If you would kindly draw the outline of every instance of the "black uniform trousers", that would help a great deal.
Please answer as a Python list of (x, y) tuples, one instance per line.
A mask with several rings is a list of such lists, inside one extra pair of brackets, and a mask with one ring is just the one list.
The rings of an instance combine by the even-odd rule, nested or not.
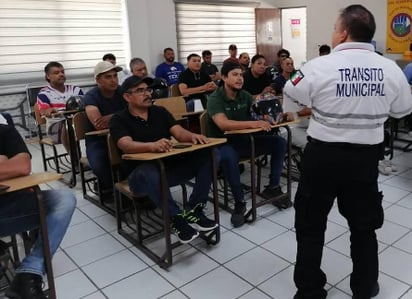
[(378, 245), (375, 230), (381, 227), (383, 223), (382, 193), (378, 191), (378, 162), (382, 155), (382, 145), (365, 145), (345, 143), (329, 143), (310, 138), (304, 151), (302, 162), (302, 168), (299, 185), (295, 198), (294, 207), (296, 211), (295, 225), (297, 242), (297, 256), (294, 274), (294, 280), (298, 289), (297, 298), (319, 299), (326, 298), (327, 293), (324, 287), (326, 280), (326, 275), (320, 268), (328, 215), (333, 205), (334, 199), (337, 198), (339, 212), (347, 219), (350, 230), (351, 252), (353, 268), (350, 280), (350, 286), (354, 295), (361, 296), (367, 296), (378, 278)]

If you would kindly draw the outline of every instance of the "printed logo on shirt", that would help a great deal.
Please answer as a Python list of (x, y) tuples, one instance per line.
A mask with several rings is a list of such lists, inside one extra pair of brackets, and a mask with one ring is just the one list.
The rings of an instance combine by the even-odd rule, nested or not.
[(336, 89), (336, 96), (341, 98), (344, 97), (377, 96), (385, 96), (384, 83), (384, 73), (382, 68), (375, 68), (371, 67), (367, 68), (359, 67), (355, 67), (353, 68), (346, 68), (338, 69), (340, 76), (340, 83), (337, 84)]
[(297, 70), (291, 75), (290, 79), (291, 83), (295, 86), (296, 85), (304, 78), (304, 74), (299, 70)]

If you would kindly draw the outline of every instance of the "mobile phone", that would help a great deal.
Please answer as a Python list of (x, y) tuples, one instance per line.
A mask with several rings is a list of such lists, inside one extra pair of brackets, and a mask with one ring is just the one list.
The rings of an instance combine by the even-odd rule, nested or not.
[(0, 193), (7, 191), (6, 190), (10, 188), (10, 186), (6, 185), (0, 184)]
[(173, 145), (173, 148), (177, 149), (181, 149), (190, 147), (193, 145), (189, 143), (177, 143)]

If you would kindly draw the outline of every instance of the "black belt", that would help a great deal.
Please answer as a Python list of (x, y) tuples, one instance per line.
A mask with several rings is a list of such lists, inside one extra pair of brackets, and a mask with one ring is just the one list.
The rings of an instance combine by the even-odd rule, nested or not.
[(314, 137), (308, 136), (307, 135), (307, 139), (309, 143), (322, 145), (335, 147), (342, 148), (349, 148), (366, 149), (370, 149), (381, 146), (381, 144), (372, 144), (374, 145), (368, 144), (359, 144), (343, 142), (328, 142), (313, 138)]

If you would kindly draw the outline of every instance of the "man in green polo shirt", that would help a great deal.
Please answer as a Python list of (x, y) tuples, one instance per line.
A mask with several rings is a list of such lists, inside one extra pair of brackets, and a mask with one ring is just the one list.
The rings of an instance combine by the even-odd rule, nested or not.
[[(270, 134), (271, 126), (269, 122), (261, 120), (253, 120), (250, 114), (250, 107), (252, 103), (252, 96), (247, 92), (242, 90), (243, 82), (243, 74), (240, 64), (229, 62), (223, 65), (221, 72), (221, 77), (224, 83), (221, 87), (208, 96), (207, 110), (208, 114), (207, 125), (207, 135), (211, 137), (222, 137), (225, 131), (255, 128), (262, 128), (265, 133), (254, 136), (255, 143), (256, 155), (268, 154), (271, 156), (270, 167), (269, 184), (260, 195), (268, 199), (279, 198), (281, 200), (275, 200), (274, 205), (280, 208), (287, 208), (291, 206), (290, 199), (278, 197), (283, 194), (279, 183), (283, 166), (283, 162), (286, 151), (286, 141), (281, 137), (276, 135)], [(237, 135), (235, 136), (228, 136), (228, 143), (219, 148), (220, 165), (228, 182), (235, 200), (235, 208), (231, 218), (231, 221), (234, 227), (240, 227), (245, 221), (246, 204), (244, 200), (244, 196), (240, 180), (240, 174), (238, 164), (240, 158), (246, 157), (250, 157), (250, 140), (248, 136), (244, 135)]]

